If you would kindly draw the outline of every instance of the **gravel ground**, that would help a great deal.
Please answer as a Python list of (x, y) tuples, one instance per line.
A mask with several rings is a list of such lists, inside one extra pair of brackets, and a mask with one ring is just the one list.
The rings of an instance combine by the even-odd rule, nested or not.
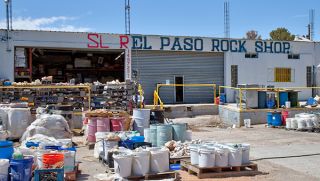
[[(281, 157), (318, 153), (320, 149), (319, 139), (320, 133), (315, 133), (288, 131), (281, 129), (266, 128), (264, 125), (259, 125), (252, 128), (239, 128), (233, 129), (219, 124), (217, 118), (214, 116), (200, 116), (202, 117), (190, 118), (183, 118), (172, 120), (175, 122), (188, 122), (190, 126), (194, 129), (193, 136), (194, 139), (213, 140), (220, 142), (226, 142), (241, 143), (245, 142), (251, 144), (251, 159), (258, 159), (268, 157), (280, 156)], [(256, 162), (261, 173), (260, 175), (248, 177), (243, 177), (216, 179), (200, 179), (203, 180), (237, 180), (241, 181), (252, 180), (282, 180), (298, 181), (303, 180), (320, 180), (320, 172), (318, 171), (320, 160), (320, 155), (314, 155), (312, 156), (299, 157), (276, 159), (263, 159)], [(78, 178), (78, 180), (94, 180), (94, 175), (101, 173), (105, 173), (106, 168), (93, 157), (93, 150), (90, 150), (86, 147), (79, 147), (77, 154), (77, 159), (82, 162), (79, 166), (83, 173)], [(182, 171), (179, 173), (181, 180), (199, 180), (194, 176), (190, 175)], [(74, 137), (73, 141), (83, 145), (82, 137)], [(221, 128), (212, 127), (212, 126), (217, 125)]]

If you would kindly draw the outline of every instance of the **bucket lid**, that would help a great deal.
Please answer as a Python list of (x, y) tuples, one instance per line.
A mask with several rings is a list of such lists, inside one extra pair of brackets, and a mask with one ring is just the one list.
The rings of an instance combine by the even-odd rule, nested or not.
[(11, 141), (0, 141), (0, 147), (13, 146), (13, 142)]

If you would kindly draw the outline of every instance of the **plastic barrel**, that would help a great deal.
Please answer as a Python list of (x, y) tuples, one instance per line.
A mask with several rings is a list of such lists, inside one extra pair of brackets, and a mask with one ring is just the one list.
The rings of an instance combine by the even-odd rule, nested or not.
[(151, 125), (150, 128), (150, 136), (149, 141), (152, 145), (153, 146), (157, 146), (157, 125)]
[(109, 118), (98, 117), (97, 120), (97, 132), (109, 132), (110, 130), (110, 122)]
[(111, 123), (111, 131), (115, 132), (116, 131), (123, 131), (124, 129), (124, 125), (123, 125), (125, 118), (121, 117), (117, 117), (119, 118), (112, 118), (110, 119)]
[(267, 123), (268, 125), (272, 125), (272, 120), (273, 112), (267, 112)]
[(95, 134), (97, 131), (97, 118), (91, 118), (89, 119), (88, 130), (88, 141), (90, 142), (94, 142), (96, 141)]
[(157, 128), (157, 146), (159, 147), (164, 146), (165, 143), (172, 140), (172, 126), (170, 125), (158, 125)]
[(0, 141), (0, 159), (9, 159), (11, 158), (14, 151), (13, 146), (13, 142), (11, 141)]
[(184, 125), (183, 123), (181, 124), (174, 124), (172, 125), (173, 131), (173, 138), (176, 142), (177, 141), (185, 142), (185, 138), (186, 132), (187, 127), (185, 123)]
[(149, 128), (150, 122), (150, 109), (134, 109), (133, 112), (133, 121), (134, 119), (133, 129), (137, 131), (142, 135), (144, 134), (144, 128)]
[(225, 93), (221, 93), (219, 97), (219, 104), (222, 105), (226, 103), (226, 94)]
[(285, 102), (288, 101), (288, 92), (280, 92), (279, 95), (279, 100), (280, 106), (285, 106)]
[(266, 103), (267, 103), (266, 99), (267, 101), (267, 93), (263, 91), (259, 91), (258, 94), (258, 107), (259, 109), (263, 109), (267, 107)]
[(272, 125), (275, 126), (281, 126), (282, 124), (281, 116), (281, 112), (273, 112), (272, 115)]
[(10, 161), (10, 165), (11, 181), (30, 181), (30, 180), (32, 177), (32, 173), (33, 157), (26, 157), (23, 159), (17, 160), (13, 159)]
[(285, 110), (283, 110), (281, 114), (282, 124), (282, 125), (286, 125), (286, 119), (288, 118), (289, 112)]

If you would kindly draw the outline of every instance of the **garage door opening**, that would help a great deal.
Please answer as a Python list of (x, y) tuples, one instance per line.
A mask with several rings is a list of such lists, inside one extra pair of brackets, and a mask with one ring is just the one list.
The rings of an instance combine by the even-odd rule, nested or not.
[(27, 48), (18, 48), (21, 54), (21, 49), (23, 49), (26, 56), (26, 65), (19, 67), (16, 61), (15, 76), (15, 81), (32, 80), (40, 79), (45, 76), (53, 76), (53, 83), (68, 82), (72, 79), (75, 79), (76, 83), (81, 83), (98, 81), (103, 83), (114, 80), (124, 81), (124, 66), (125, 52), (121, 50), (93, 51), (69, 49), (68, 50), (60, 49)]

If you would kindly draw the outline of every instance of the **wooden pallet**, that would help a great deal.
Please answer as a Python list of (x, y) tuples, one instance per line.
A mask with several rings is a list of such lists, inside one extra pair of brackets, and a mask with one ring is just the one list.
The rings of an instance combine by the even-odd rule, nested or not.
[(77, 179), (77, 175), (80, 175), (81, 174), (81, 170), (79, 168), (79, 164), (78, 162), (75, 166), (75, 167), (74, 171), (70, 172), (68, 172), (64, 173), (64, 180), (67, 181), (76, 181)]
[(179, 164), (181, 160), (189, 160), (190, 158), (190, 156), (186, 156), (184, 157), (174, 158), (170, 158), (169, 163), (172, 164)]
[(132, 176), (125, 178), (128, 180), (134, 181), (135, 180), (156, 180), (167, 179), (171, 178), (175, 180), (177, 179), (177, 172), (173, 171), (170, 171), (166, 172), (153, 174), (149, 173), (151, 174), (147, 174), (144, 176)]
[(200, 168), (196, 165), (192, 165), (189, 161), (181, 160), (181, 170), (187, 171), (189, 174), (193, 174), (197, 176), (199, 179), (206, 178), (213, 178), (230, 177), (247, 176), (251, 176), (256, 175), (261, 173), (259, 171), (258, 173), (258, 168), (257, 164), (252, 163), (240, 166), (228, 167), (220, 167), (204, 168)]

